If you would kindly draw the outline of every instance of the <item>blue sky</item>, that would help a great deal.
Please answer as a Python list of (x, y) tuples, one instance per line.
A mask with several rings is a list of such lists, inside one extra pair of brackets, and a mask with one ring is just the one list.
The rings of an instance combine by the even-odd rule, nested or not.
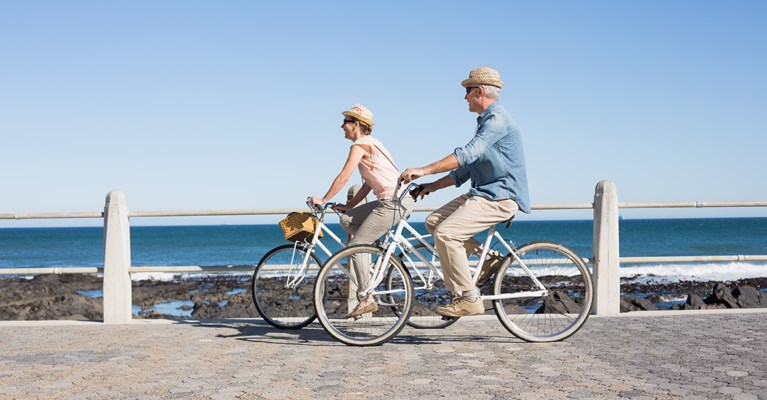
[[(532, 204), (591, 203), (596, 183), (606, 178), (616, 183), (620, 201), (767, 201), (767, 138), (764, 117), (767, 106), (767, 3), (759, 1), (525, 2), (512, 1), (475, 3), (454, 1), (378, 2), (135, 1), (131, 2), (67, 1), (0, 2), (0, 134), (2, 138), (0, 213), (100, 211), (109, 190), (123, 189), (132, 211), (279, 208), (301, 207), (307, 195), (324, 193), (345, 159), (350, 143), (343, 138), (340, 111), (361, 102), (375, 113), (375, 136), (384, 142), (401, 168), (421, 166), (444, 156), (470, 139), (477, 116), (468, 111), (460, 82), (477, 65), (499, 69), (506, 84), (499, 101), (511, 111), (524, 137)], [(624, 210), (627, 217), (767, 216), (767, 208), (694, 210)], [(590, 213), (536, 211), (525, 219), (588, 218)], [(464, 192), (465, 188), (443, 190), (425, 201), (424, 205), (439, 205)], [(53, 225), (63, 222), (49, 221), (0, 221), (0, 226)], [(223, 222), (259, 223), (267, 217), (242, 217)], [(141, 224), (182, 222), (144, 219)], [(214, 223), (213, 218), (196, 218), (192, 223)]]

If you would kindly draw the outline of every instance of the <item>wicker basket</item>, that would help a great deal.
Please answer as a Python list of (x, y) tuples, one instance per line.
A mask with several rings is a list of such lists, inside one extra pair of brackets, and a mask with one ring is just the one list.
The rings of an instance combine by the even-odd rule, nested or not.
[[(310, 213), (307, 212), (295, 213), (290, 214), (285, 218), (279, 222), (284, 234), (286, 240), (295, 242), (299, 241), (303, 241), (312, 236), (319, 227), (318, 219)], [(319, 237), (323, 237), (323, 234), (320, 230)]]

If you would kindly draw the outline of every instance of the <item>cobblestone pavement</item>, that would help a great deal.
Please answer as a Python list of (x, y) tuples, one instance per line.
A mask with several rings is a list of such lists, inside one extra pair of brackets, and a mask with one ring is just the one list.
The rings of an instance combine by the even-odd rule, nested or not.
[(258, 320), (194, 321), (182, 322), (137, 320), (127, 325), (106, 325), (94, 322), (0, 322), (0, 399), (287, 399), (320, 398), (348, 399), (377, 398), (436, 399), (441, 398), (518, 399), (767, 399), (767, 344), (767, 313), (762, 312), (730, 313), (636, 313), (612, 317), (592, 317), (577, 334), (560, 343), (530, 344), (513, 337), (492, 316), (465, 318), (443, 330), (416, 330), (408, 327), (394, 340), (380, 347), (356, 348), (335, 342), (317, 323), (298, 331), (279, 331)]

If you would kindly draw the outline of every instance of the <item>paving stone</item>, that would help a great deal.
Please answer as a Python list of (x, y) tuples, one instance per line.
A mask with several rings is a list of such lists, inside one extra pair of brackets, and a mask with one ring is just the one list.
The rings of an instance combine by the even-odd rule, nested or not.
[(127, 325), (106, 325), (97, 323), (45, 324), (0, 322), (4, 340), (0, 344), (0, 394), (2, 398), (88, 399), (121, 398), (152, 399), (194, 398), (205, 399), (289, 399), (322, 398), (350, 399), (369, 398), (437, 399), (452, 398), (495, 399), (729, 399), (746, 400), (767, 398), (767, 368), (762, 368), (767, 355), (767, 313), (720, 313), (670, 312), (666, 314), (631, 313), (612, 317), (591, 317), (578, 333), (562, 342), (545, 344), (527, 343), (512, 336), (491, 316), (464, 318), (444, 330), (418, 330), (407, 327), (395, 340), (375, 348), (356, 348), (337, 343), (316, 324), (297, 331), (278, 331), (260, 320), (192, 321), (136, 321)]

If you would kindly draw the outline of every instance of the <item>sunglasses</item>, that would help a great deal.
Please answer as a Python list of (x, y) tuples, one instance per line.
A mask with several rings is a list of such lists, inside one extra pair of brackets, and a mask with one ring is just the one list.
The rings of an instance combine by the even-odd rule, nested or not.
[(466, 89), (466, 94), (468, 94), (472, 91), (471, 90), (478, 88), (479, 87), (468, 87), (464, 88)]
[(342, 125), (342, 126), (346, 124), (347, 123), (353, 123), (357, 121), (353, 120), (350, 120), (344, 119)]

